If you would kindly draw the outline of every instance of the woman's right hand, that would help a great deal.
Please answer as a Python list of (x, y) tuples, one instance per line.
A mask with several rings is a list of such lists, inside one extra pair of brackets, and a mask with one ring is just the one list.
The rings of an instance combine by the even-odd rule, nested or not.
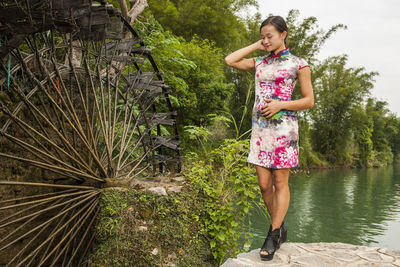
[(258, 40), (255, 44), (258, 50), (266, 51), (266, 47), (265, 47), (262, 39)]
[(228, 65), (241, 70), (250, 70), (254, 69), (255, 65), (255, 62), (253, 58), (244, 58), (248, 55), (258, 50), (266, 51), (266, 49), (263, 43), (262, 39), (260, 39), (260, 40), (246, 47), (239, 49), (225, 57), (225, 63)]

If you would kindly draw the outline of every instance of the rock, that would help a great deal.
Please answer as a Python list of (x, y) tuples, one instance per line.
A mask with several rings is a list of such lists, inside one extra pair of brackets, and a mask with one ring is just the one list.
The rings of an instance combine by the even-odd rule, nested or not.
[(148, 228), (145, 226), (139, 226), (138, 229), (140, 231), (147, 231)]
[(147, 189), (147, 190), (155, 193), (159, 195), (167, 196), (167, 193), (165, 188), (160, 186), (156, 187), (151, 187)]
[(151, 253), (154, 255), (157, 255), (158, 253), (158, 249), (156, 248), (155, 247)]
[(180, 193), (182, 189), (182, 186), (171, 186), (173, 187), (169, 187), (168, 190), (169, 192)]
[(185, 180), (185, 178), (181, 176), (180, 177), (176, 177), (172, 178), (173, 181), (178, 182), (184, 182)]
[(178, 257), (177, 256), (175, 252), (171, 252), (173, 253), (169, 254), (167, 258), (170, 260), (174, 260)]
[(221, 265), (221, 267), (258, 266), (285, 266), (289, 267), (300, 266), (352, 266), (356, 267), (373, 266), (400, 266), (393, 263), (400, 263), (400, 251), (375, 247), (359, 246), (341, 243), (292, 243), (288, 242), (282, 244), (280, 248), (275, 253), (273, 260), (269, 261), (261, 261), (259, 255), (259, 249), (255, 249), (247, 253), (239, 253), (236, 258), (230, 258)]

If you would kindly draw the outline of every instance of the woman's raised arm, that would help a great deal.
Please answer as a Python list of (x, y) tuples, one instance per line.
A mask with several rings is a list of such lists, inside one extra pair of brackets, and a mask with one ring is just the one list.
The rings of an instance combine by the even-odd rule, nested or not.
[(248, 55), (255, 51), (260, 50), (266, 51), (265, 47), (262, 44), (262, 40), (260, 40), (248, 46), (235, 51), (225, 57), (225, 63), (230, 66), (241, 70), (249, 70), (254, 69), (255, 66), (254, 61), (251, 57), (250, 59), (244, 58)]

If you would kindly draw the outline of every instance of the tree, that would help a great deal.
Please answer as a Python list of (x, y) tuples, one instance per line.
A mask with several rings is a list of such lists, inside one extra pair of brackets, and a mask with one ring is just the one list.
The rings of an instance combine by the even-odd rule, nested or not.
[(374, 165), (378, 166), (385, 165), (392, 163), (393, 159), (393, 152), (395, 149), (395, 144), (390, 142), (390, 140), (394, 140), (398, 132), (398, 121), (393, 115), (389, 116), (389, 110), (385, 107), (387, 107), (387, 102), (369, 98), (366, 105), (366, 111), (368, 115), (373, 121), (373, 129), (371, 139), (373, 143), (373, 149), (375, 153), (375, 160)]
[(172, 31), (176, 35), (184, 37), (186, 41), (190, 41), (195, 34), (201, 38), (210, 40), (215, 42), (218, 47), (231, 49), (237, 47), (246, 32), (246, 28), (242, 20), (236, 13), (243, 9), (250, 6), (257, 7), (258, 5), (256, 0), (209, 0), (197, 1), (175, 0), (149, 0), (150, 11), (165, 29)]
[(314, 123), (312, 132), (314, 148), (319, 152), (324, 155), (329, 162), (336, 163), (345, 164), (350, 158), (348, 147), (353, 122), (352, 119), (352, 113), (353, 109), (362, 103), (369, 94), (373, 86), (373, 80), (377, 73), (375, 72), (365, 72), (365, 68), (346, 68), (347, 56), (342, 56), (330, 57), (315, 68), (317, 77), (314, 83), (314, 88), (316, 103), (311, 113), (311, 117)]
[(360, 167), (368, 167), (372, 166), (373, 162), (373, 143), (371, 139), (372, 134), (373, 130), (373, 121), (371, 117), (369, 117), (362, 105), (358, 105), (353, 108), (351, 117), (352, 125), (352, 129), (355, 143), (358, 145), (358, 155), (356, 156), (357, 160), (356, 164)]

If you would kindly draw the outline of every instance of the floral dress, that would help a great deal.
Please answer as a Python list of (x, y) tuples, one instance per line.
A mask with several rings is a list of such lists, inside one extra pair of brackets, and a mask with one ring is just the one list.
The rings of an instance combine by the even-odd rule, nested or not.
[(268, 55), (254, 58), (255, 66), (255, 101), (252, 113), (252, 132), (250, 142), (250, 150), (247, 161), (251, 163), (273, 169), (290, 168), (297, 167), (299, 162), (298, 135), (298, 121), (295, 111), (287, 110), (282, 110), (271, 117), (267, 118), (261, 114), (262, 107), (268, 103), (264, 99), (274, 99), (280, 101), (290, 101), (293, 90), (297, 80), (297, 71), (308, 66), (307, 62), (303, 59), (295, 56), (290, 53), (288, 47), (277, 54), (271, 53)]

